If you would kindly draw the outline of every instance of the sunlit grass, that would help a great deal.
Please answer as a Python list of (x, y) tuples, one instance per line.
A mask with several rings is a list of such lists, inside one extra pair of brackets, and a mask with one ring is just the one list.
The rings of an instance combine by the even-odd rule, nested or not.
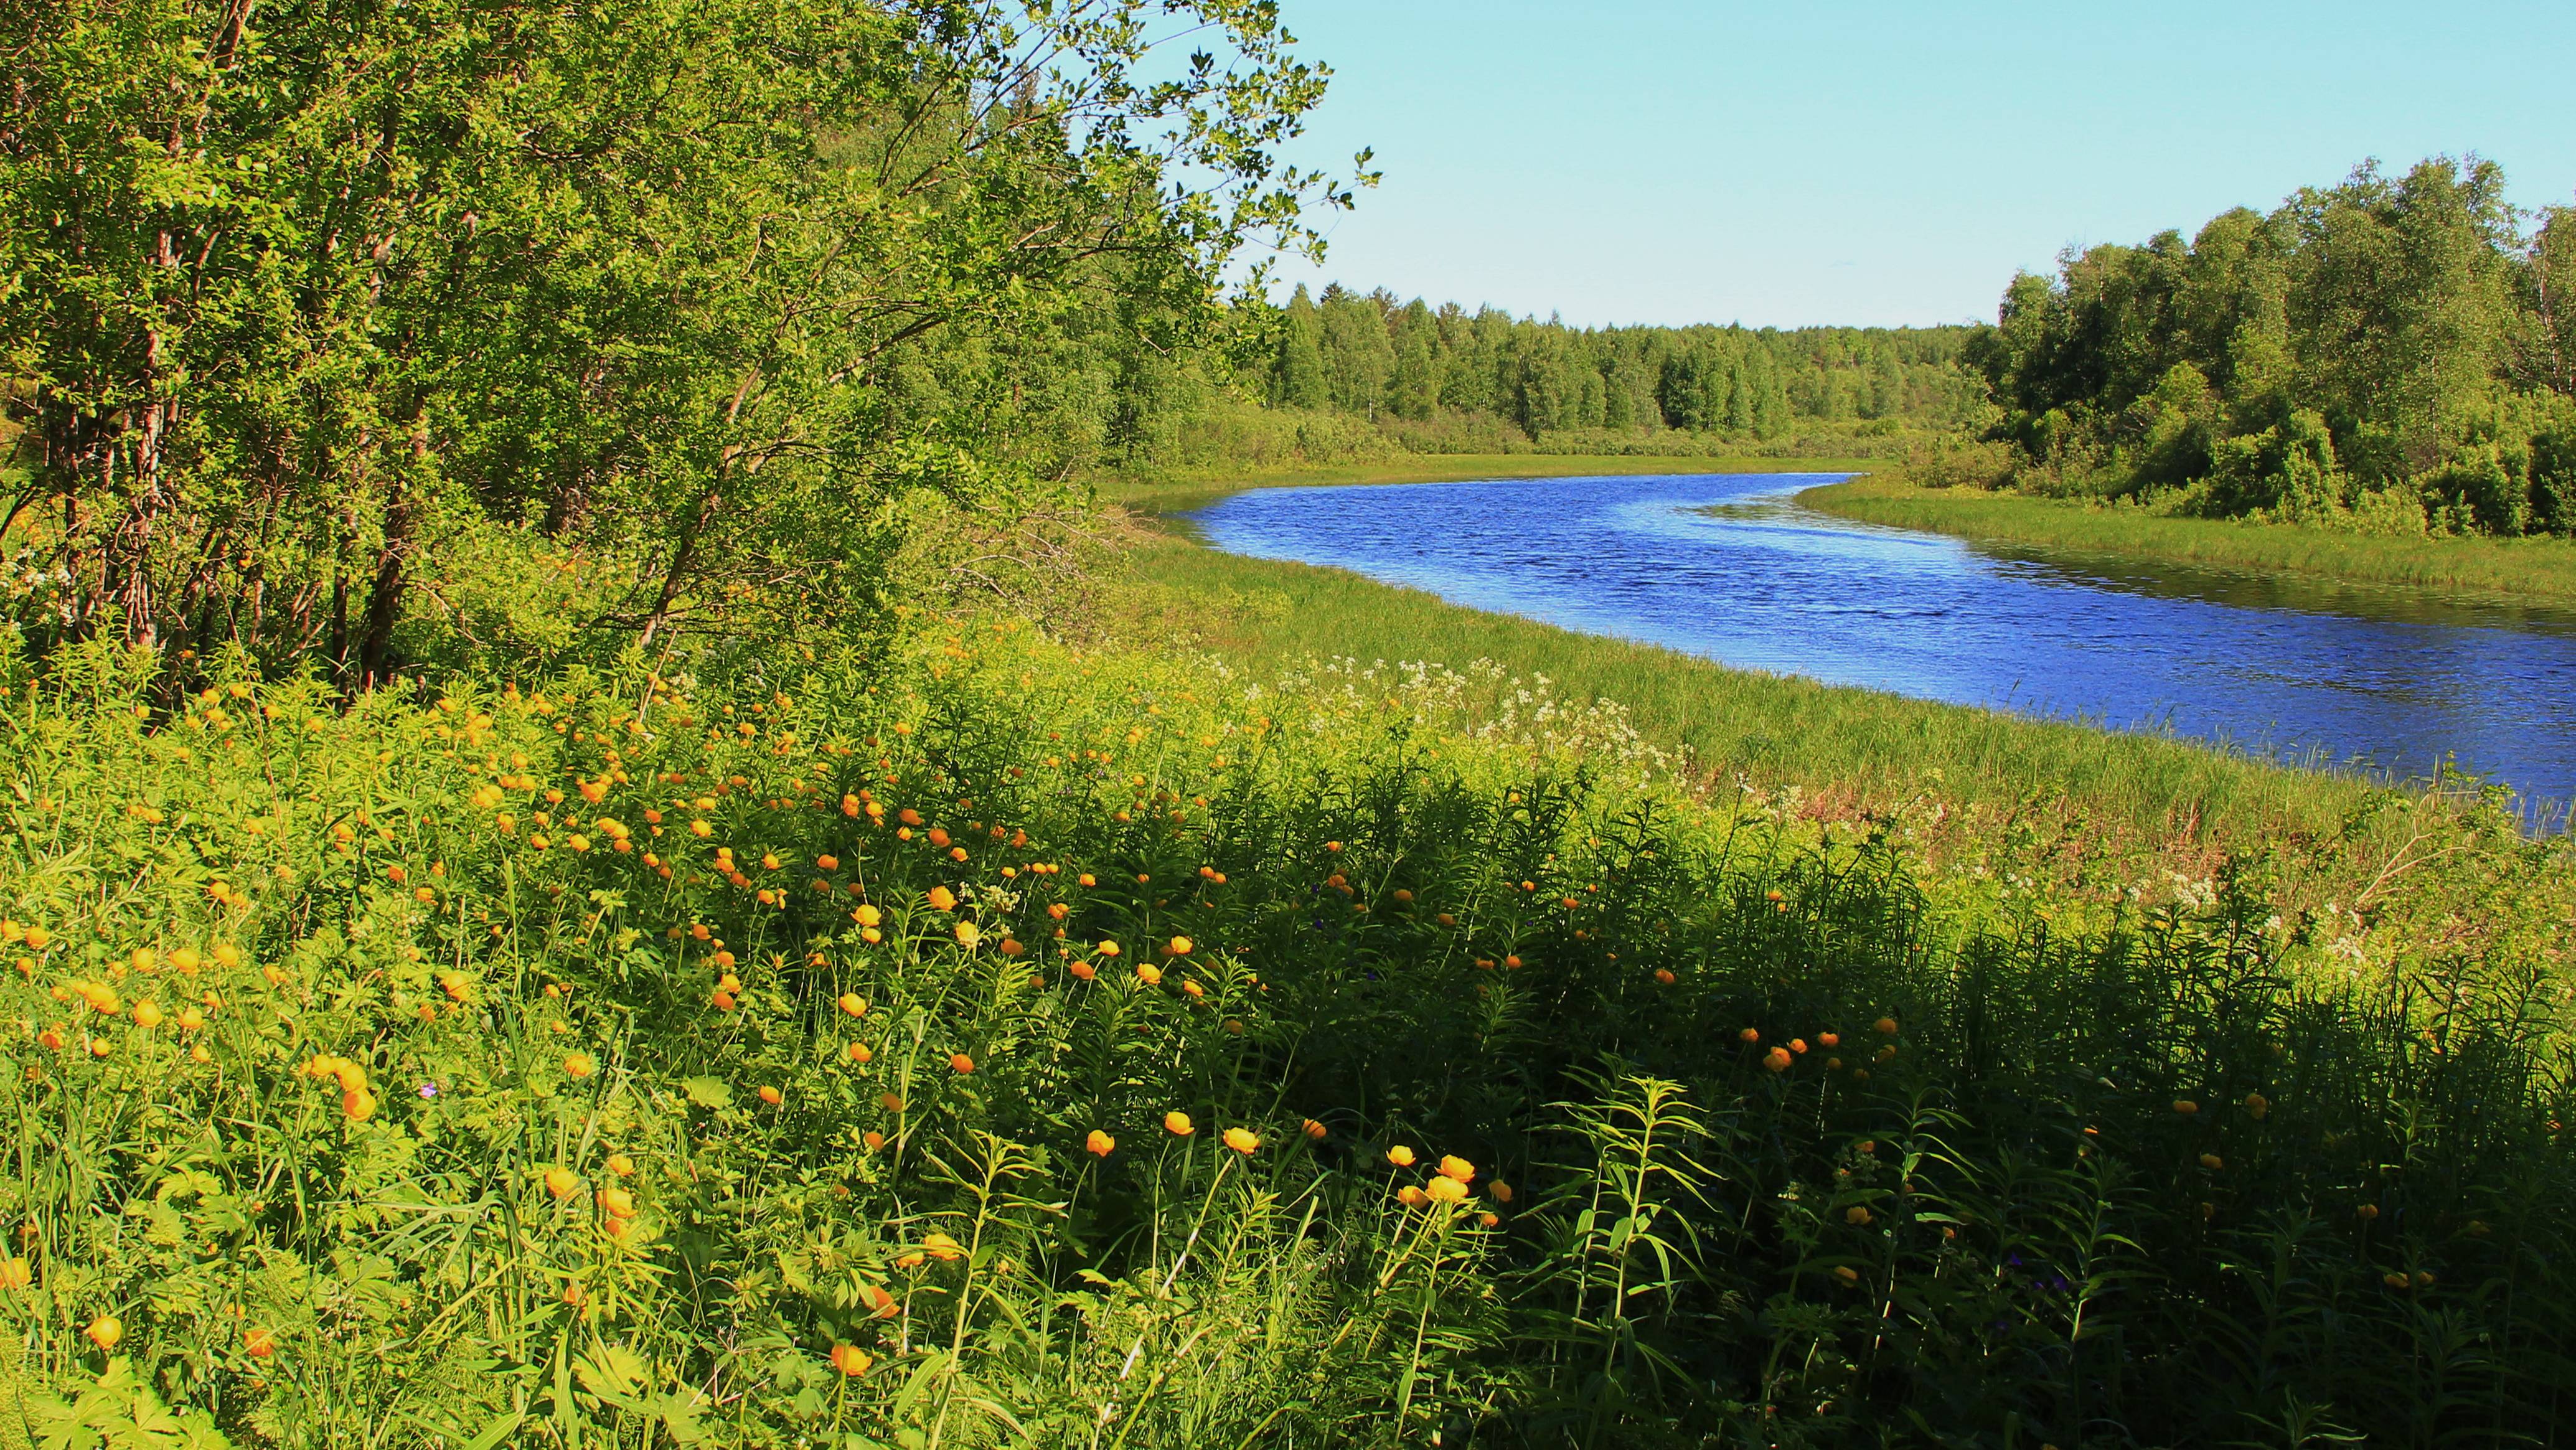
[(1104, 482), (1099, 491), (1101, 501), (1144, 512), (1175, 513), (1194, 510), (1246, 489), (1289, 486), (1386, 484), (1491, 479), (1730, 473), (1850, 472), (1872, 466), (1867, 460), (1818, 458), (1724, 458), (1518, 454), (1415, 455), (1360, 464), (1265, 470), (1210, 470), (1174, 477), (1121, 477)]
[(2214, 568), (2300, 575), (2356, 583), (2552, 601), (2576, 601), (2576, 543), (2557, 538), (2373, 537), (2299, 526), (2166, 516), (2137, 509), (1960, 488), (1925, 490), (1888, 477), (1865, 477), (1801, 492), (1798, 503), (1843, 517), (1991, 542), (2176, 562)]
[(1336, 569), (1229, 555), (1170, 534), (1138, 538), (1121, 566), (1162, 593), (1148, 628), (1194, 628), (1210, 649), (1268, 671), (1312, 657), (1464, 666), (1491, 659), (1521, 677), (1546, 677), (1559, 699), (1616, 701), (1648, 740), (1686, 749), (1704, 777), (1729, 784), (1739, 776), (1764, 790), (1801, 786), (1822, 808), (1879, 809), (1926, 794), (2000, 815), (2020, 811), (2079, 816), (2146, 841), (2220, 837), (2246, 842), (2281, 832), (2310, 836), (2330, 832), (2372, 792), (2358, 775), (2292, 768), (2184, 740), (2059, 723), (1732, 668), (1655, 646), (1579, 633), (1523, 618), (1471, 609)]

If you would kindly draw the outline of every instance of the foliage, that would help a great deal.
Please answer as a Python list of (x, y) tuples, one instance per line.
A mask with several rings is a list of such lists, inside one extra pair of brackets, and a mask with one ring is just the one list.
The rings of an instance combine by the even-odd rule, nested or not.
[[(2358, 515), (2372, 532), (2568, 533), (2576, 414), (2566, 361), (2571, 214), (2558, 207), (2527, 218), (2505, 201), (2501, 169), (2475, 157), (2427, 159), (2396, 179), (2366, 163), (2339, 187), (2301, 190), (2268, 216), (2241, 207), (2213, 219), (2189, 242), (2170, 230), (2137, 247), (2105, 245), (2063, 257), (2055, 279), (2022, 274), (2007, 289), (1996, 325), (1978, 330), (1964, 350), (2006, 414), (1991, 435), (2017, 448), (2024, 492), (2157, 496), (2196, 512), (2351, 526)], [(2392, 517), (2411, 508), (2411, 528)]]
[(1348, 196), (1273, 154), (1320, 95), (1325, 73), (1295, 58), (1269, 4), (1116, 0), (1010, 6), (685, 0), (531, 6), (485, 0), (255, 6), (223, 0), (20, 0), (0, 7), (12, 116), (0, 136), (0, 352), (33, 447), (33, 478), (12, 504), (20, 566), (60, 583), (36, 643), (114, 636), (182, 659), (236, 643), (284, 674), (311, 655), (359, 686), (394, 670), (411, 591), (504, 528), (619, 563), (578, 606), (579, 630), (651, 643), (666, 629), (848, 625), (875, 607), (894, 502), (922, 490), (963, 502), (1016, 496), (1044, 451), (984, 445), (993, 430), (1037, 438), (1050, 414), (1097, 412), (1065, 339), (1104, 330), (1138, 348), (1189, 341), (1218, 322), (1215, 278), (1249, 238), (1301, 239), (1298, 206)]
[[(1430, 677), (1251, 680), (1200, 659), (1071, 653), (1007, 622), (921, 618), (886, 644), (818, 657), (772, 645), (724, 681), (638, 672), (363, 698), (338, 715), (313, 684), (260, 684), (237, 655), (175, 709), (152, 705), (156, 660), (100, 641), (7, 667), (4, 1006), (20, 1067), (0, 1088), (16, 1132), (0, 1215), (14, 1226), (0, 1294), (48, 1417), (160, 1416), (244, 1443), (1365, 1443), (1844, 1443), (1865, 1426), (1954, 1445), (2251, 1440), (2285, 1415), (2398, 1441), (2546, 1433), (2568, 1343), (2567, 981), (2553, 954), (2571, 889), (2564, 853), (2495, 821), (2379, 799), (2351, 832), (2392, 811), (2415, 821), (2404, 888), (2280, 918), (2255, 855), (2201, 882), (1926, 877), (1891, 829), (1827, 827), (1741, 793), (1698, 804), (1640, 747), (1553, 713), (1505, 719)], [(2428, 935), (2452, 892), (2481, 909)]]

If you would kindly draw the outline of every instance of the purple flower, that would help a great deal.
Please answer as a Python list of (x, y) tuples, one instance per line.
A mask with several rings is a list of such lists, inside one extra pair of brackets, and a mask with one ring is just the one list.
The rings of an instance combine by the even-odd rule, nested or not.
[(425, 1081), (419, 1085), (418, 1094), (424, 1100), (435, 1098), (439, 1090), (437, 1084), (431, 1081)]

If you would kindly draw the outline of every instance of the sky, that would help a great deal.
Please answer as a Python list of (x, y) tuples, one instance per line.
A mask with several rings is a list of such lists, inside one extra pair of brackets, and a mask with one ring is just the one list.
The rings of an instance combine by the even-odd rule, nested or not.
[(1287, 27), (1336, 77), (1292, 159), (1347, 168), (1352, 151), (1373, 146), (1383, 183), (1325, 221), (1330, 252), (1320, 269), (1283, 261), (1281, 283), (1333, 281), (1586, 324), (1918, 325), (1986, 318), (2016, 269), (2047, 270), (2063, 247), (2139, 240), (2243, 204), (2267, 209), (2301, 185), (2332, 185), (2367, 157), (2397, 171), (2426, 155), (2476, 152), (2503, 165), (2513, 199), (2526, 206), (2576, 201), (2576, 1), (2233, 0), (1892, 3), (1671, 3), (1649, 0), (1281, 0)]

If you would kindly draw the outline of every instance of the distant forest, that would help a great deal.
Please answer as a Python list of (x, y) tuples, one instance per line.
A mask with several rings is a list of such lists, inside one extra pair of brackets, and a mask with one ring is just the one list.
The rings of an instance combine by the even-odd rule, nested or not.
[(1234, 308), (1234, 345), (1215, 360), (1124, 352), (1101, 440), (1110, 466), (1326, 462), (1407, 452), (1557, 452), (1696, 455), (1830, 451), (1846, 455), (1893, 454), (1928, 430), (1955, 431), (1991, 418), (1983, 381), (1960, 364), (1971, 327), (1758, 329), (1723, 325), (1578, 328), (1564, 323), (1335, 286), (1316, 295), (1300, 285), (1284, 304)]
[(1956, 368), (1969, 329), (1804, 328), (1792, 331), (1731, 326), (1575, 328), (1484, 309), (1401, 301), (1383, 290), (1360, 294), (1333, 285), (1315, 299), (1301, 285), (1282, 311), (1264, 393), (1271, 404), (1425, 424), (1448, 417), (1501, 419), (1533, 440), (1573, 431), (1690, 432), (1741, 440), (1775, 440), (1803, 423), (1956, 421), (1973, 408), (1977, 394)]

